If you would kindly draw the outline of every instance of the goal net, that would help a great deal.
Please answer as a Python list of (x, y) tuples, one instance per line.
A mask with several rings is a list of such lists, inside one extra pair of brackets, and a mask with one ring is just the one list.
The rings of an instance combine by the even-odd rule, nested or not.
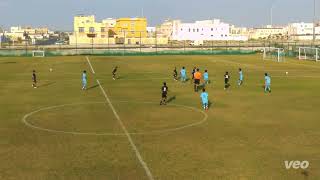
[(320, 48), (303, 47), (299, 47), (299, 60), (307, 60), (320, 61)]
[(35, 57), (45, 57), (45, 51), (41, 51), (39, 50), (37, 51), (32, 51), (32, 56)]
[(283, 48), (267, 47), (263, 49), (263, 59), (266, 60), (271, 60), (279, 62), (284, 62), (285, 60), (285, 52)]

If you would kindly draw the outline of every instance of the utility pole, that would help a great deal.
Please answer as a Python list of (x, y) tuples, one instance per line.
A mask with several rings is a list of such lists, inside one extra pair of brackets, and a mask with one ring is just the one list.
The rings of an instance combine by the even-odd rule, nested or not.
[(315, 33), (316, 29), (316, 0), (314, 0), (314, 9), (313, 24), (313, 46), (315, 46), (316, 36), (316, 31)]

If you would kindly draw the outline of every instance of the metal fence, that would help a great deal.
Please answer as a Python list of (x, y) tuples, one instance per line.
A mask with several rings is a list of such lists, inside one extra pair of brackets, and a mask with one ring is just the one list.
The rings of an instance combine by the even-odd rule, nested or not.
[(228, 41), (205, 41), (200, 45), (193, 45), (191, 41), (170, 41), (166, 44), (85, 44), (63, 45), (46, 45), (46, 46), (23, 44), (13, 46), (11, 45), (2, 45), (0, 49), (0, 56), (32, 56), (32, 51), (39, 50), (45, 51), (46, 56), (89, 55), (108, 55), (112, 56), (135, 55), (230, 55), (253, 54), (260, 51), (266, 47), (271, 47), (284, 48), (287, 56), (296, 56), (298, 51), (299, 47), (320, 47), (320, 41), (315, 44), (311, 42), (300, 42), (278, 41), (248, 41), (244, 42)]

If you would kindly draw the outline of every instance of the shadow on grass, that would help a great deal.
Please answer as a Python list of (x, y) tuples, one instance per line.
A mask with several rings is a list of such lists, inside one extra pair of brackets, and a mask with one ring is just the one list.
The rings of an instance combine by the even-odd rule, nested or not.
[(167, 103), (169, 103), (175, 100), (176, 100), (176, 96), (172, 96), (174, 97), (170, 97), (167, 101)]
[[(99, 85), (99, 84), (94, 85), (92, 86), (87, 88), (87, 90), (94, 89), (100, 86)], [(104, 84), (102, 83), (100, 84), (102, 85)]]
[(57, 82), (51, 82), (38, 86), (41, 87), (45, 87), (55, 84)]

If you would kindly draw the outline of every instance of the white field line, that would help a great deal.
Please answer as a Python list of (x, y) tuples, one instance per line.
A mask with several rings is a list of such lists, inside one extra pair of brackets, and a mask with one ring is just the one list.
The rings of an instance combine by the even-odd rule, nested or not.
[[(134, 152), (140, 163), (144, 169), (149, 180), (154, 180), (154, 178), (148, 166), (144, 160), (143, 159), (139, 151), (132, 138), (127, 129), (120, 118), (111, 101), (107, 95), (99, 80), (97, 78), (97, 82), (106, 100), (110, 107), (113, 112), (114, 115), (118, 121), (128, 140)], [(95, 73), (95, 72), (88, 57), (86, 55), (86, 58), (90, 66), (93, 73), (94, 75)]]
[(89, 59), (87, 55), (86, 58), (86, 59), (90, 67), (93, 74), (95, 74), (95, 72)]
[(120, 118), (113, 105), (112, 104), (111, 100), (108, 97), (106, 93), (99, 80), (97, 80), (97, 82), (105, 98), (114, 114), (119, 123), (121, 127), (128, 139), (132, 148), (136, 155), (138, 159), (145, 171), (149, 179), (150, 180), (154, 180), (153, 176), (149, 168), (146, 163), (143, 159), (140, 153), (127, 129)]

